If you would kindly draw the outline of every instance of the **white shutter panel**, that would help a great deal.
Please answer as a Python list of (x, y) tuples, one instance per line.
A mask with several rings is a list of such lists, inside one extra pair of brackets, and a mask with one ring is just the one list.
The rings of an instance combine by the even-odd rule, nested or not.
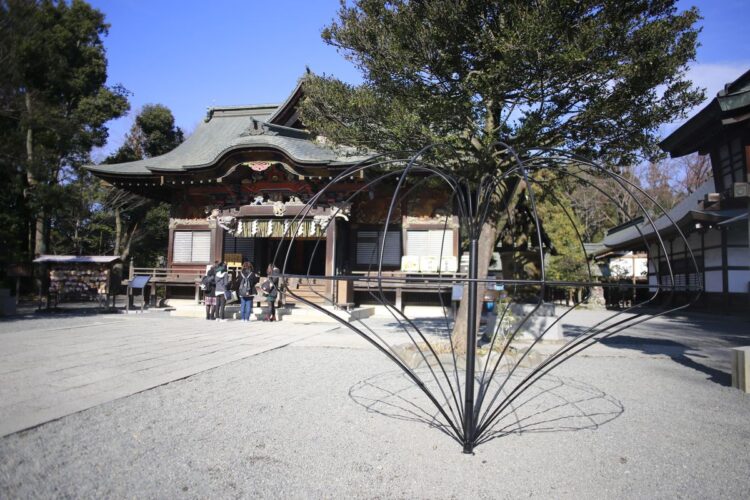
[(206, 263), (210, 262), (210, 245), (211, 241), (210, 232), (206, 231), (201, 231), (199, 232), (193, 232), (192, 243), (192, 262), (197, 262)]
[(428, 255), (429, 247), (429, 231), (421, 230), (407, 230), (407, 244), (406, 255), (411, 256), (424, 256)]
[(453, 256), (453, 231), (448, 229), (444, 230), (429, 230), (429, 253), (427, 255), (438, 257), (448, 257)]
[(173, 252), (173, 262), (178, 263), (191, 262), (192, 246), (192, 232), (188, 231), (174, 231)]
[(453, 230), (447, 229), (440, 229), (438, 230), (409, 230), (407, 234), (407, 248), (406, 255), (412, 256), (453, 257)]

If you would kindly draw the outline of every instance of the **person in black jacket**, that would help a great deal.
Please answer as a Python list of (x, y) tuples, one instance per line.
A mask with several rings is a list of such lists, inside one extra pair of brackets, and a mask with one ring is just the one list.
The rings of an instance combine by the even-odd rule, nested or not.
[(242, 268), (237, 277), (234, 289), (237, 290), (241, 305), (240, 312), (242, 321), (250, 321), (252, 313), (252, 304), (256, 293), (256, 285), (259, 279), (253, 268), (252, 264), (248, 261), (244, 261)]
[(267, 268), (267, 278), (262, 287), (264, 292), (265, 298), (269, 305), (269, 313), (265, 320), (268, 321), (276, 321), (276, 303), (279, 293), (279, 276), (280, 270), (272, 264), (269, 264)]
[(225, 307), (227, 299), (226, 295), (230, 290), (230, 280), (226, 264), (222, 261), (217, 268), (215, 275), (216, 319), (220, 321), (226, 321), (225, 316)]
[(215, 267), (211, 266), (201, 281), (201, 288), (204, 292), (204, 301), (206, 308), (206, 320), (211, 320), (215, 319), (216, 307), (215, 284)]

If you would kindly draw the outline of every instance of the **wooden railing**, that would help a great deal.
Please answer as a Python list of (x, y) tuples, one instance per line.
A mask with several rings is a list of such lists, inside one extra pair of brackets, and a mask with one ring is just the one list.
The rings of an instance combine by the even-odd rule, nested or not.
[(150, 276), (154, 282), (174, 282), (191, 283), (200, 280), (205, 274), (205, 266), (198, 267), (160, 268), (136, 267), (130, 266), (129, 279), (133, 279), (135, 275)]

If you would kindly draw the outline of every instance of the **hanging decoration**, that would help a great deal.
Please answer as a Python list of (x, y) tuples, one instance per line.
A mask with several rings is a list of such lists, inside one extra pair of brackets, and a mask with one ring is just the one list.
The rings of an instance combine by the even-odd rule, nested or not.
[(242, 237), (267, 238), (298, 237), (301, 238), (320, 237), (324, 237), (326, 228), (330, 217), (326, 216), (318, 216), (312, 220), (308, 219), (299, 220), (285, 219), (264, 219), (242, 220), (237, 222), (237, 226), (236, 235)]

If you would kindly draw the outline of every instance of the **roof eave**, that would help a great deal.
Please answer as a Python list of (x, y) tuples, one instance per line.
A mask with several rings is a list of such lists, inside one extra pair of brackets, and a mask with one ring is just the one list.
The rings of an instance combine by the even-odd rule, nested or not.
[(671, 157), (680, 157), (698, 151), (710, 138), (713, 134), (721, 129), (721, 109), (717, 99), (715, 98), (695, 115), (659, 143), (659, 147), (664, 151), (669, 153)]

